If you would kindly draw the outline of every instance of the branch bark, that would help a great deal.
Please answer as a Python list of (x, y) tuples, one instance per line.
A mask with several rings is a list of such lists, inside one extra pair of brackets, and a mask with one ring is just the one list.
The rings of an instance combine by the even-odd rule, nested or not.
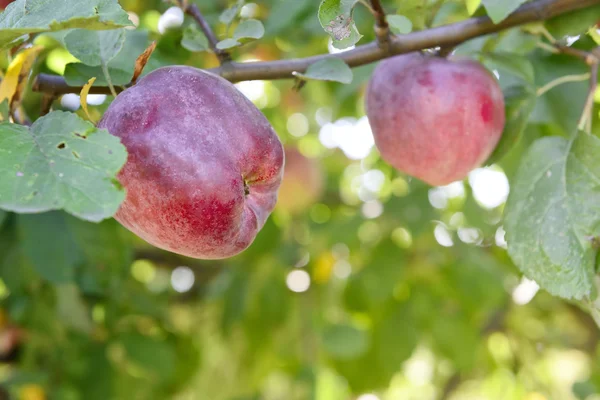
[[(293, 72), (305, 72), (308, 67), (318, 61), (331, 57), (342, 58), (351, 68), (367, 64), (392, 56), (430, 48), (455, 46), (468, 40), (524, 24), (548, 19), (569, 12), (600, 4), (600, 0), (536, 0), (522, 6), (501, 23), (495, 24), (487, 17), (472, 18), (456, 23), (399, 36), (391, 36), (388, 50), (383, 49), (375, 42), (359, 46), (352, 50), (333, 55), (325, 54), (305, 58), (264, 62), (237, 63), (229, 62), (208, 71), (219, 75), (232, 82), (252, 80), (269, 80), (293, 78)], [(62, 77), (43, 74), (39, 74), (33, 85), (33, 91), (62, 94), (69, 93), (80, 93), (81, 87), (69, 87)], [(105, 94), (110, 93), (107, 87), (92, 87), (90, 93)]]
[(375, 14), (374, 16), (376, 20), (375, 27), (375, 31), (378, 43), (380, 47), (384, 50), (389, 50), (389, 45), (390, 33), (385, 11), (382, 6), (380, 0), (371, 0), (371, 5), (373, 10)]

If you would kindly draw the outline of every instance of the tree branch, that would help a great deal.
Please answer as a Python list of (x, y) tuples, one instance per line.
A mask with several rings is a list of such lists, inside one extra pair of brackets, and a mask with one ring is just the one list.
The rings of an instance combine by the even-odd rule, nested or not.
[(219, 60), (221, 64), (228, 62), (231, 60), (229, 53), (223, 50), (217, 48), (218, 39), (217, 38), (210, 26), (200, 11), (196, 4), (190, 4), (185, 10), (187, 14), (191, 16), (197, 23), (204, 34), (207, 38), (212, 51), (213, 51)]
[[(395, 55), (436, 47), (443, 47), (454, 46), (476, 37), (482, 36), (524, 24), (548, 19), (569, 12), (600, 4), (600, 0), (536, 0), (520, 7), (510, 16), (499, 24), (495, 24), (487, 17), (472, 18), (456, 23), (416, 32), (400, 36), (391, 36), (388, 51), (384, 50), (375, 42), (360, 46), (352, 50), (333, 55), (327, 54), (298, 59), (243, 63), (226, 63), (217, 68), (208, 70), (232, 82), (251, 80), (269, 80), (293, 78), (293, 72), (305, 72), (308, 67), (318, 61), (331, 57), (337, 57), (343, 59), (351, 68), (367, 64)], [(69, 87), (62, 77), (40, 74), (36, 79), (33, 86), (33, 91), (46, 92), (53, 92), (58, 94), (71, 93), (80, 93), (81, 87)], [(100, 87), (92, 87), (90, 93), (109, 93), (108, 88)]]
[(386, 18), (386, 14), (381, 4), (380, 0), (371, 0), (371, 4), (374, 14), (376, 20), (375, 27), (375, 31), (378, 43), (385, 50), (389, 50), (389, 43), (390, 35), (389, 26)]

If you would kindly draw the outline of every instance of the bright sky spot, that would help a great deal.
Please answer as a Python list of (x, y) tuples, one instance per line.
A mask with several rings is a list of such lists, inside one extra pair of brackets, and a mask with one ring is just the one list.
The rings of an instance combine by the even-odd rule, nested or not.
[(355, 46), (351, 46), (343, 49), (338, 49), (333, 46), (333, 41), (331, 37), (330, 36), (328, 43), (328, 50), (330, 54), (335, 54), (342, 53), (347, 51), (352, 50), (356, 47)]
[(309, 130), (309, 122), (307, 118), (304, 114), (300, 113), (296, 113), (291, 115), (288, 119), (287, 124), (287, 130), (292, 136), (299, 137), (305, 136)]
[(288, 288), (292, 291), (298, 293), (304, 292), (308, 290), (310, 286), (310, 277), (308, 273), (304, 270), (297, 270), (292, 271), (287, 275), (286, 282)]
[(473, 190), (473, 194), (477, 202), (482, 206), (488, 209), (493, 209), (505, 203), (509, 194), (510, 189), (509, 182), (504, 172), (493, 168), (480, 168), (471, 172), (469, 176), (469, 183)]
[(76, 111), (80, 106), (80, 97), (76, 94), (66, 94), (61, 97), (61, 106), (71, 111)]
[(356, 160), (360, 160), (366, 158), (371, 151), (374, 145), (374, 141), (372, 133), (367, 117), (366, 116), (357, 120), (353, 118), (343, 118), (331, 123), (326, 124), (320, 129), (319, 138), (322, 144), (328, 148), (340, 148), (349, 159)]
[(178, 292), (183, 293), (189, 291), (193, 286), (195, 279), (193, 271), (188, 267), (184, 266), (181, 266), (174, 269), (171, 275), (171, 284), (174, 290)]
[(382, 215), (383, 211), (384, 211), (383, 204), (377, 200), (370, 200), (372, 201), (365, 202), (362, 207), (362, 213), (365, 218), (369, 219), (373, 219), (377, 218)]
[(442, 224), (438, 224), (435, 228), (434, 231), (434, 235), (436, 239), (436, 240), (440, 245), (445, 247), (449, 247), (453, 246), (454, 242), (453, 241), (450, 233), (446, 227)]
[(539, 286), (536, 282), (525, 277), (523, 277), (519, 285), (515, 287), (512, 293), (512, 298), (514, 302), (519, 305), (524, 305), (529, 303), (535, 296), (539, 289)]
[(260, 80), (256, 80), (252, 81), (246, 81), (240, 82), (235, 84), (236, 88), (247, 97), (251, 101), (255, 102), (261, 99), (265, 94), (265, 82)]
[(158, 30), (162, 35), (170, 28), (176, 28), (180, 27), (183, 23), (184, 19), (184, 15), (183, 10), (179, 7), (171, 7), (163, 13), (159, 19), (158, 24)]
[(349, 277), (352, 271), (352, 269), (351, 265), (348, 261), (344, 260), (338, 260), (334, 265), (334, 269), (333, 271), (335, 276), (340, 279), (345, 279)]
[(106, 101), (107, 95), (101, 94), (89, 94), (87, 97), (87, 104), (90, 105), (97, 106), (102, 104)]

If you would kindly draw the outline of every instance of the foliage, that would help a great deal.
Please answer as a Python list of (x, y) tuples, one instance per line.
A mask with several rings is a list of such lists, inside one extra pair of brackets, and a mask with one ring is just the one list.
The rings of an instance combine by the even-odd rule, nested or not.
[[(92, 89), (131, 82), (138, 57), (155, 40), (157, 45), (143, 73), (168, 65), (185, 64), (207, 69), (219, 66), (208, 39), (190, 15), (179, 25), (158, 21), (171, 4), (157, 0), (15, 0), (0, 16), (0, 68), (4, 71), (0, 94), (5, 101), (0, 126), (0, 334), (21, 330), (19, 355), (0, 371), (2, 386), (17, 398), (82, 399), (347, 399), (374, 392), (383, 399), (591, 399), (600, 389), (600, 362), (596, 348), (599, 332), (593, 318), (600, 315), (597, 292), (599, 146), (600, 122), (597, 91), (590, 128), (578, 126), (589, 88), (589, 67), (577, 57), (549, 52), (548, 34), (586, 53), (600, 44), (595, 7), (476, 38), (456, 46), (455, 54), (477, 59), (497, 74), (506, 97), (507, 123), (504, 137), (490, 160), (466, 181), (435, 189), (393, 170), (378, 157), (364, 115), (363, 94), (374, 65), (351, 69), (337, 58), (329, 57), (298, 73), (294, 80), (241, 82), (237, 85), (265, 114), (285, 144), (323, 166), (327, 184), (319, 200), (298, 214), (277, 207), (253, 245), (238, 257), (221, 261), (195, 261), (157, 250), (129, 233), (111, 218), (125, 194), (114, 178), (125, 161), (125, 148), (113, 137), (94, 126), (112, 99), (87, 96), (89, 114), (68, 102), (69, 94), (53, 100), (51, 113), (42, 112), (47, 96), (32, 90), (32, 77), (42, 73), (62, 75), (70, 85), (82, 86), (95, 76)], [(373, 18), (364, 2), (343, 0), (269, 0), (254, 2), (236, 1), (195, 2), (217, 34), (220, 49), (227, 49), (236, 61), (302, 58), (375, 41)], [(457, 0), (383, 0), (393, 33), (406, 34), (487, 14), (499, 23), (525, 1)], [(566, 77), (576, 77), (548, 90), (539, 90)], [(510, 197), (506, 200), (506, 178), (510, 184)]]

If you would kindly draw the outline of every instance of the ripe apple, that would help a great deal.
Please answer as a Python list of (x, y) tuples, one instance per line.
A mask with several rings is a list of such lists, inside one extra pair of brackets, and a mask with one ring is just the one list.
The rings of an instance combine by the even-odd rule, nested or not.
[(321, 167), (317, 160), (307, 158), (303, 155), (295, 148), (285, 146), (285, 163), (283, 180), (279, 190), (279, 194), (276, 208), (294, 214), (304, 211), (309, 206), (316, 202), (322, 195), (324, 188), (324, 181), (323, 172)]
[(503, 132), (505, 121), (504, 98), (500, 87), (494, 76), (480, 64), (470, 60), (460, 59), (453, 60), (415, 53), (390, 58), (381, 62), (375, 70), (368, 86), (366, 98), (367, 115), (371, 125), (376, 145), (383, 159), (400, 171), (432, 185), (445, 185), (465, 178), (469, 172), (482, 164), (495, 148)]
[(275, 205), (282, 176), (284, 157), (283, 147), (272, 127), (260, 111), (229, 82), (211, 73), (187, 66), (163, 67), (150, 73), (133, 86), (117, 96), (106, 112), (98, 126), (121, 138), (129, 153), (127, 163), (117, 177), (126, 190), (126, 198), (115, 216), (120, 223), (143, 239), (157, 247), (190, 257), (205, 259), (217, 259), (230, 257), (239, 253), (250, 245), (270, 214)]
[(16, 0), (0, 0), (0, 9), (4, 9), (11, 3), (15, 1)]

